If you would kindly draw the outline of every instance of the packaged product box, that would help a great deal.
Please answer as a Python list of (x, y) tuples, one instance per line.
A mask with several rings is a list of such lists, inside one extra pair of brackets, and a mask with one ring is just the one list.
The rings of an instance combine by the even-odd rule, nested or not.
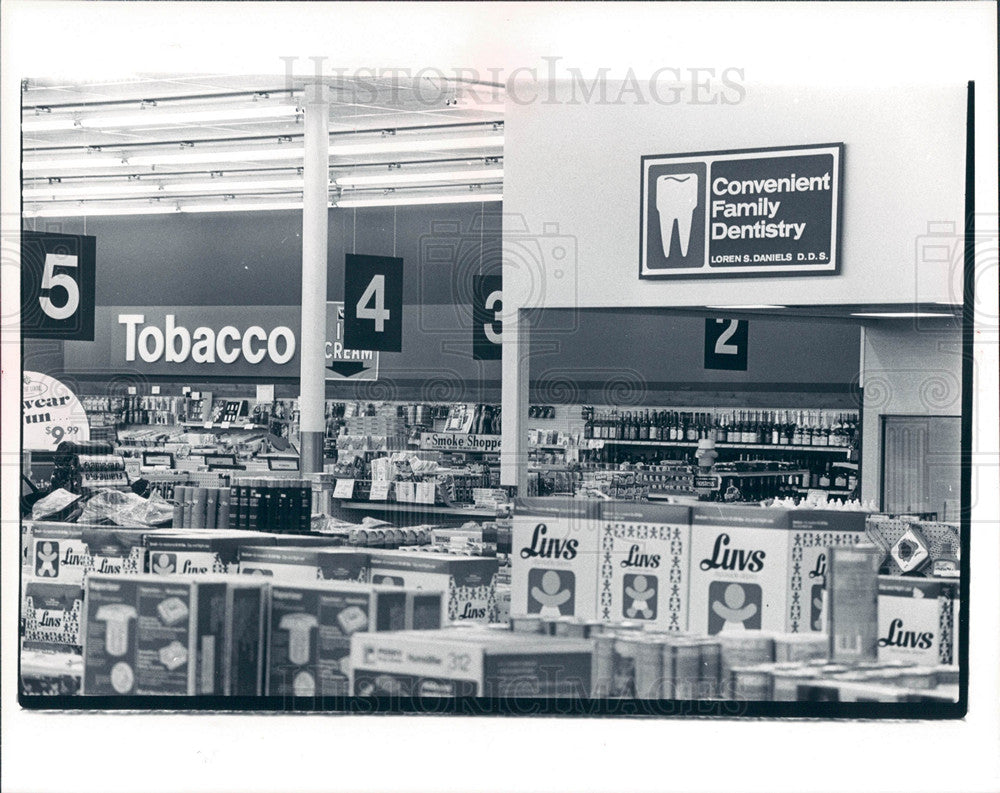
[(959, 596), (958, 581), (905, 576), (878, 576), (878, 661), (896, 660), (929, 666), (957, 664), (957, 651), (956, 608)]
[(408, 587), (445, 593), (443, 621), (466, 620), (480, 622), (495, 621), (497, 613), (496, 592), (498, 565), (496, 558), (403, 551), (376, 551), (371, 553), (371, 581), (376, 584)]
[(97, 528), (83, 528), (82, 539), (88, 550), (88, 562), (85, 574), (97, 573), (142, 574), (146, 568), (146, 556), (145, 539), (150, 529)]
[(418, 633), (408, 632), (358, 634), (351, 639), (352, 693), (356, 696), (449, 697), (464, 696), (497, 697), (588, 697), (591, 690), (593, 642), (587, 639), (555, 638), (501, 631), (452, 629)]
[(256, 546), (243, 544), (239, 549), (239, 571), (243, 574), (267, 576), (283, 582), (308, 582), (318, 580), (337, 580), (367, 583), (370, 577), (370, 554), (366, 552), (341, 549)]
[(24, 609), (24, 647), (37, 649), (52, 648), (78, 648), (82, 646), (82, 613), (84, 597), (81, 584), (56, 582), (44, 579), (28, 579), (25, 584)]
[(782, 631), (785, 627), (787, 609), (789, 518), (787, 510), (725, 505), (700, 505), (692, 508), (690, 601), (688, 627), (691, 632), (711, 635), (752, 630)]
[(511, 616), (538, 615), (544, 617), (575, 616), (587, 619), (598, 619), (598, 579), (600, 544), (600, 504), (593, 500), (545, 497), (515, 498), (512, 531), (511, 570)]
[(261, 541), (252, 544), (260, 546), (270, 545), (280, 547), (313, 547), (332, 548), (344, 546), (347, 534), (332, 534), (314, 535), (292, 534), (276, 534), (260, 532), (255, 534)]
[(865, 513), (824, 510), (790, 510), (719, 504), (692, 507), (690, 604), (688, 626), (691, 631), (713, 635), (722, 631), (757, 630), (799, 633), (825, 631), (823, 611), (827, 559), (830, 548), (852, 546), (865, 540)]
[(831, 547), (849, 546), (868, 541), (866, 533), (867, 513), (860, 511), (816, 510), (793, 510), (789, 512), (790, 528), (790, 550), (788, 576), (788, 610), (785, 630), (792, 633), (822, 632), (826, 630), (823, 609), (828, 550)]
[(34, 577), (40, 580), (58, 580), (64, 582), (81, 584), (86, 570), (89, 564), (89, 551), (83, 539), (83, 526), (75, 524), (48, 523), (37, 522), (32, 525), (29, 542), (27, 571)]
[(147, 557), (148, 572), (162, 575), (179, 574), (205, 574), (236, 573), (238, 569), (238, 552), (241, 545), (251, 540), (250, 533), (231, 532), (220, 529), (200, 532), (194, 531), (176, 532), (172, 530), (147, 534), (145, 538)]
[(84, 672), (82, 693), (90, 695), (202, 695), (257, 694), (261, 691), (264, 639), (265, 590), (261, 582), (223, 576), (214, 577), (104, 574), (89, 574), (86, 583), (86, 618), (84, 636)]
[(858, 545), (853, 547), (844, 546), (831, 548), (828, 555), (827, 593), (830, 658), (833, 662), (857, 663), (876, 661), (878, 636), (878, 570), (883, 554), (875, 545)]
[(309, 584), (271, 584), (266, 692), (270, 695), (315, 696), (340, 696), (348, 694), (350, 678), (350, 643), (352, 635), (359, 632), (401, 630), (432, 630), (441, 626), (442, 592), (428, 592), (407, 588), (378, 586), (345, 582), (317, 582)]
[(690, 508), (685, 506), (635, 502), (607, 502), (601, 505), (601, 526), (598, 583), (598, 618), (605, 622), (640, 621), (648, 628), (669, 631), (687, 631), (688, 572), (690, 563)]

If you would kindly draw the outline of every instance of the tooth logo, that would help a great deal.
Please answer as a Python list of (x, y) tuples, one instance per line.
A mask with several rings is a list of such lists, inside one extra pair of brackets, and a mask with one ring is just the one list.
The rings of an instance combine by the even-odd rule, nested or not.
[(659, 215), (662, 244), (664, 257), (669, 259), (674, 227), (676, 220), (681, 256), (686, 257), (688, 252), (694, 212), (699, 202), (699, 182), (697, 173), (659, 175), (656, 181), (656, 207)]

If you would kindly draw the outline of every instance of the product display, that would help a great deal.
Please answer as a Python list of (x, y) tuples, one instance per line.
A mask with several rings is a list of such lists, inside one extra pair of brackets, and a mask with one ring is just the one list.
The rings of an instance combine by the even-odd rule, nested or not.
[(261, 584), (250, 579), (163, 577), (152, 575), (129, 576), (93, 574), (86, 582), (86, 629), (83, 648), (84, 668), (82, 693), (86, 695), (197, 695), (259, 694), (263, 652), (264, 591)]
[(429, 630), (440, 627), (443, 605), (441, 592), (424, 592), (415, 589), (343, 583), (325, 582), (296, 585), (276, 583), (270, 587), (269, 639), (266, 690), (269, 695), (314, 696), (342, 696), (349, 693), (351, 636), (358, 632), (404, 630)]

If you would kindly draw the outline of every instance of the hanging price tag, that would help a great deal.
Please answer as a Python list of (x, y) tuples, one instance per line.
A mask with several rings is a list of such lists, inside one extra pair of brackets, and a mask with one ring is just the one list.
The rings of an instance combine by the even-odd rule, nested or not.
[(229, 421), (225, 421), (220, 424), (222, 429), (229, 429), (231, 425)]
[(391, 482), (387, 480), (376, 480), (372, 482), (369, 499), (372, 501), (385, 501), (387, 500)]
[(349, 499), (353, 496), (353, 492), (355, 483), (355, 479), (338, 479), (334, 490), (333, 497), (341, 499)]

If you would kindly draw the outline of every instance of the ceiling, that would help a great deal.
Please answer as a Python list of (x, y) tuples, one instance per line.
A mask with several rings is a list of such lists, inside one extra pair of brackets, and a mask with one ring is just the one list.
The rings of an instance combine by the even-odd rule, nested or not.
[[(304, 78), (285, 76), (184, 75), (81, 83), (29, 79), (22, 84), (22, 185), (26, 217), (277, 208), (301, 205)], [(502, 192), (503, 86), (436, 77), (417, 80), (356, 77), (323, 79), (330, 89), (329, 111), (331, 203), (337, 206), (498, 200)]]

